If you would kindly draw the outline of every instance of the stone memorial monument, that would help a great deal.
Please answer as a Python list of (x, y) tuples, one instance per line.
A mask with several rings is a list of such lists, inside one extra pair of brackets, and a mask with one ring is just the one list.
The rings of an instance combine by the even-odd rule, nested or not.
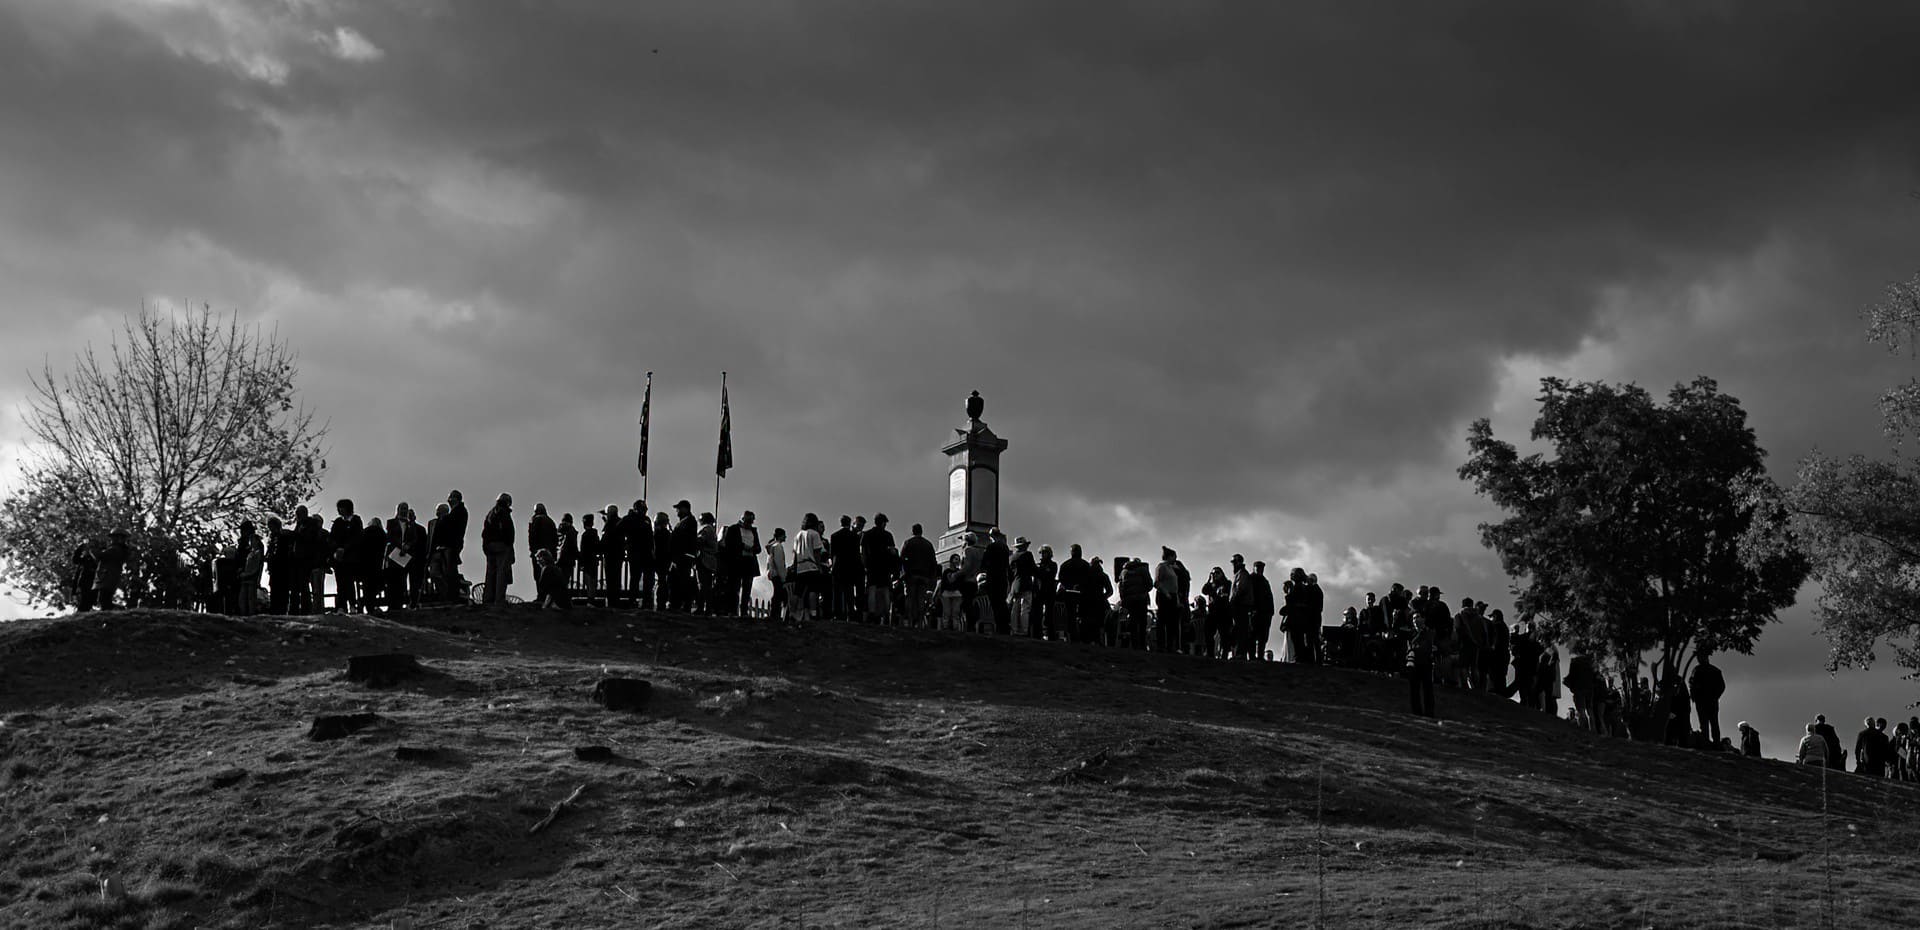
[(960, 552), (969, 571), (976, 571), (988, 532), (999, 523), (999, 463), (1001, 454), (1010, 444), (992, 432), (981, 418), (985, 400), (974, 390), (966, 400), (967, 426), (956, 429), (957, 437), (941, 450), (949, 457), (948, 495), (949, 515), (947, 528), (938, 540), (937, 556), (944, 567), (950, 554)]

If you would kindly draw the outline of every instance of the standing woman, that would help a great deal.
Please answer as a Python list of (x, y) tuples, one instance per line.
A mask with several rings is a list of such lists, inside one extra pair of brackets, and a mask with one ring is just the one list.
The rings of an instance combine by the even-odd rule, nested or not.
[[(790, 583), (793, 590), (793, 606), (789, 613), (795, 626), (813, 620), (816, 616), (819, 593), (826, 576), (826, 543), (820, 531), (822, 525), (817, 515), (808, 512), (803, 517), (793, 543)], [(666, 517), (662, 513), (659, 524), (665, 525)]]
[(784, 608), (788, 599), (786, 566), (788, 561), (787, 538), (784, 528), (775, 527), (766, 550), (768, 565), (766, 576), (770, 581), (772, 589), (769, 600), (767, 618), (776, 624), (782, 620)]

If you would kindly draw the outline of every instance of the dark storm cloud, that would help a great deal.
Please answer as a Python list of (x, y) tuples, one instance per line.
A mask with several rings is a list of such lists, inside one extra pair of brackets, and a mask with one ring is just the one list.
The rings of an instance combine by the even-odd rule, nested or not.
[(236, 306), (282, 327), (300, 351), (311, 398), (335, 419), (332, 485), (374, 499), (509, 486), (574, 507), (631, 484), (632, 424), (644, 371), (658, 372), (657, 454), (672, 497), (698, 495), (710, 464), (717, 368), (733, 372), (740, 462), (728, 495), (779, 512), (889, 509), (898, 521), (938, 520), (943, 492), (937, 448), (967, 389), (982, 388), (994, 427), (1011, 438), (1007, 511), (1033, 535), (1139, 548), (1170, 536), (1210, 563), (1235, 547), (1327, 562), (1356, 593), (1382, 572), (1498, 588), (1497, 570), (1472, 537), (1483, 507), (1453, 477), (1465, 421), (1491, 412), (1509, 436), (1526, 427), (1535, 376), (1555, 373), (1666, 385), (1708, 372), (1743, 399), (1782, 468), (1811, 446), (1872, 447), (1871, 397), (1902, 365), (1860, 344), (1852, 311), (1911, 265), (1916, 9), (1898, 6), (1467, 3), (1136, 4), (68, 3), (41, 0), (0, 7), (0, 271), (8, 279), (9, 364), (64, 355), (101, 330), (100, 314), (154, 294)]

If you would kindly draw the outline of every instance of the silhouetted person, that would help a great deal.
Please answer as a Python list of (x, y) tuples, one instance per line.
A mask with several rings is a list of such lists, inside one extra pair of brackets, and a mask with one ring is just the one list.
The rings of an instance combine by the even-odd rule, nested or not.
[(1800, 764), (1809, 764), (1830, 767), (1829, 744), (1822, 734), (1816, 731), (1824, 724), (1812, 723), (1806, 725), (1806, 734), (1800, 742), (1796, 755), (1796, 762)]
[(267, 521), (265, 538), (266, 554), (266, 570), (269, 580), (268, 613), (272, 615), (286, 615), (293, 600), (295, 585), (306, 585), (306, 573), (298, 564), (298, 538), (294, 529), (285, 525), (276, 517), (270, 516)]
[(914, 628), (926, 628), (929, 624), (929, 612), (932, 593), (940, 578), (940, 569), (934, 544), (924, 536), (923, 525), (915, 523), (911, 528), (911, 535), (901, 546), (900, 552), (907, 600), (907, 621)]
[(674, 553), (673, 527), (669, 514), (663, 511), (656, 513), (652, 530), (653, 542), (655, 586), (653, 605), (663, 609), (682, 595), (673, 592), (674, 576)]
[(483, 519), (481, 531), (482, 551), (486, 558), (486, 582), (485, 601), (489, 604), (506, 604), (512, 577), (512, 567), (515, 557), (516, 528), (513, 522), (511, 507), (512, 501), (510, 494), (502, 493), (497, 498), (494, 506)]
[(1824, 714), (1816, 715), (1815, 723), (1811, 725), (1811, 732), (1820, 737), (1824, 742), (1826, 751), (1824, 757), (1825, 764), (1832, 768), (1844, 770), (1844, 757), (1836, 730), (1827, 722)]
[(1890, 741), (1884, 731), (1879, 728), (1874, 717), (1867, 717), (1857, 738), (1854, 753), (1856, 760), (1856, 773), (1872, 778), (1883, 778), (1891, 753)]
[(70, 558), (69, 573), (69, 590), (74, 599), (77, 612), (85, 612), (93, 610), (96, 592), (95, 586), (97, 577), (98, 560), (89, 545), (82, 543), (76, 547)]
[(243, 520), (240, 525), (240, 534), (234, 550), (234, 557), (239, 566), (236, 612), (241, 616), (251, 616), (258, 613), (258, 591), (265, 566), (264, 547), (253, 523), (249, 520)]
[(841, 526), (827, 539), (830, 552), (833, 590), (833, 613), (836, 620), (851, 621), (857, 618), (861, 610), (858, 598), (863, 574), (860, 550), (860, 534), (853, 528), (851, 516), (842, 515), (840, 519)]
[(727, 527), (721, 541), (722, 585), (721, 599), (726, 613), (747, 616), (751, 608), (753, 581), (760, 574), (758, 557), (763, 551), (754, 511), (743, 511), (740, 519)]
[(988, 543), (982, 555), (981, 572), (986, 578), (986, 595), (993, 606), (992, 619), (995, 632), (1004, 636), (1011, 631), (1011, 619), (1009, 602), (1011, 583), (1011, 552), (1002, 531), (997, 527), (990, 530)]
[(1253, 612), (1257, 601), (1256, 587), (1246, 567), (1244, 557), (1236, 552), (1230, 559), (1231, 573), (1228, 604), (1232, 617), (1231, 637), (1232, 641), (1232, 658), (1246, 660), (1254, 658), (1251, 625)]
[(1411, 711), (1414, 715), (1436, 718), (1434, 686), (1434, 673), (1435, 644), (1433, 635), (1424, 615), (1415, 615), (1414, 620), (1414, 632), (1408, 644), (1404, 675), (1408, 678)]
[(395, 516), (386, 522), (386, 551), (383, 556), (382, 575), (389, 612), (403, 609), (413, 601), (411, 587), (413, 556), (408, 547), (407, 530), (411, 515), (411, 508), (404, 501), (397, 506)]
[(1044, 545), (1039, 548), (1039, 558), (1036, 564), (1035, 637), (1043, 640), (1064, 638), (1058, 619), (1057, 595), (1058, 587), (1058, 564), (1054, 559), (1054, 553), (1050, 546)]
[(457, 599), (460, 594), (456, 585), (451, 553), (448, 546), (451, 506), (445, 501), (436, 506), (435, 516), (429, 521), (427, 528), (429, 581), (436, 599), (451, 601)]
[(1142, 560), (1117, 556), (1115, 562), (1122, 619), (1113, 639), (1113, 645), (1139, 650), (1147, 649), (1148, 610), (1153, 592), (1153, 584), (1150, 571)]
[(619, 512), (617, 505), (608, 504), (604, 512), (603, 528), (601, 532), (601, 546), (606, 606), (613, 608), (623, 606), (627, 583), (625, 579), (626, 547), (625, 535), (627, 527)]
[(1724, 677), (1720, 669), (1712, 664), (1710, 651), (1702, 649), (1695, 667), (1689, 675), (1689, 692), (1699, 720), (1701, 731), (1706, 734), (1710, 745), (1717, 745), (1721, 738), (1718, 716), (1720, 700), (1726, 689)]
[(1057, 575), (1056, 605), (1060, 617), (1056, 624), (1061, 638), (1070, 642), (1081, 641), (1082, 616), (1085, 609), (1085, 594), (1089, 586), (1090, 565), (1083, 557), (1080, 545), (1072, 544), (1069, 549), (1069, 558), (1060, 564)]
[(292, 607), (295, 612), (302, 614), (317, 614), (325, 610), (325, 581), (328, 569), (330, 550), (326, 522), (320, 515), (310, 513), (306, 506), (302, 505), (295, 509), (293, 528), (298, 537), (297, 562), (305, 584), (298, 586)]
[(383, 568), (387, 551), (385, 526), (378, 517), (372, 517), (365, 522), (357, 541), (352, 559), (354, 575), (358, 585), (358, 599), (363, 612), (371, 614), (382, 601), (380, 594), (384, 579)]
[(408, 606), (417, 606), (424, 595), (430, 566), (431, 540), (427, 528), (420, 523), (416, 512), (409, 506), (406, 512), (400, 545), (408, 557), (406, 576), (408, 584)]
[(889, 518), (883, 512), (873, 517), (873, 526), (860, 536), (860, 559), (864, 571), (867, 596), (866, 611), (870, 623), (887, 624), (891, 622), (893, 584), (900, 572), (900, 556), (894, 537), (888, 528)]
[(358, 601), (358, 573), (355, 560), (362, 528), (361, 520), (354, 512), (354, 505), (352, 499), (342, 499), (336, 502), (336, 516), (329, 529), (330, 558), (335, 579), (335, 608), (343, 613), (350, 612)]
[(711, 512), (702, 512), (698, 519), (699, 524), (696, 536), (697, 555), (695, 567), (699, 591), (698, 610), (710, 615), (719, 613), (718, 578), (720, 547), (717, 519)]
[(1506, 693), (1518, 695), (1523, 706), (1538, 708), (1539, 704), (1539, 690), (1538, 665), (1542, 647), (1530, 623), (1523, 619), (1510, 639), (1511, 664), (1514, 672), (1512, 685), (1508, 688)]
[(1594, 661), (1587, 648), (1582, 645), (1568, 661), (1564, 683), (1570, 692), (1576, 712), (1582, 725), (1593, 732), (1603, 732), (1603, 722), (1598, 713), (1598, 690), (1600, 684)]
[(655, 537), (650, 528), (648, 506), (644, 500), (635, 500), (620, 523), (627, 573), (626, 600), (637, 606), (650, 609), (655, 606), (658, 577), (658, 565), (655, 555)]
[(589, 511), (582, 515), (582, 526), (579, 539), (579, 574), (581, 587), (588, 604), (592, 603), (599, 590), (600, 565), (603, 551), (600, 533), (595, 525), (596, 515)]
[(1183, 635), (1182, 631), (1190, 620), (1185, 589), (1186, 570), (1177, 558), (1175, 550), (1163, 546), (1160, 560), (1154, 568), (1154, 599), (1157, 616), (1156, 639), (1155, 646), (1158, 651), (1169, 653), (1180, 651)]
[(461, 494), (458, 490), (451, 490), (448, 495), (449, 514), (444, 518), (445, 528), (444, 539), (452, 576), (456, 590), (465, 586), (462, 569), (464, 544), (468, 529), (468, 512)]
[(1761, 749), (1760, 738), (1757, 730), (1742, 720), (1737, 726), (1739, 737), (1739, 751), (1744, 756), (1756, 758), (1761, 757)]
[(1103, 560), (1096, 556), (1089, 563), (1087, 590), (1083, 593), (1082, 634), (1083, 641), (1093, 643), (1107, 643), (1111, 638), (1108, 621), (1111, 611), (1111, 598), (1114, 592), (1114, 583), (1103, 568)]
[(699, 553), (699, 528), (689, 501), (683, 499), (675, 504), (675, 517), (670, 538), (671, 567), (674, 607), (683, 612), (692, 612), (700, 598), (695, 576)]
[(1266, 653), (1272, 624), (1276, 611), (1276, 598), (1269, 579), (1264, 574), (1266, 562), (1256, 560), (1250, 579), (1253, 595), (1250, 605), (1249, 626), (1253, 659), (1261, 659)]
[(558, 527), (560, 542), (555, 558), (555, 564), (569, 580), (569, 598), (571, 594), (572, 581), (576, 576), (576, 568), (580, 557), (579, 550), (580, 531), (574, 526), (572, 513), (563, 513)]
[(792, 544), (792, 557), (788, 576), (789, 598), (789, 616), (795, 625), (818, 619), (826, 599), (831, 596), (828, 576), (828, 546), (823, 531), (824, 525), (816, 514), (809, 512), (804, 514)]
[(960, 553), (951, 554), (934, 591), (939, 607), (938, 629), (956, 631), (963, 629), (965, 621), (965, 607), (968, 587)]
[(569, 575), (559, 564), (551, 550), (541, 549), (535, 551), (533, 559), (536, 570), (536, 586), (538, 602), (542, 608), (566, 611), (571, 608), (571, 593), (569, 589)]
[(783, 527), (776, 527), (765, 548), (767, 559), (766, 577), (770, 580), (771, 589), (768, 605), (767, 617), (770, 622), (779, 623), (783, 621), (785, 606), (789, 598), (787, 581), (790, 558), (786, 533)]
[(122, 586), (124, 573), (132, 556), (128, 543), (129, 533), (123, 529), (115, 529), (110, 534), (110, 542), (100, 553), (96, 561), (95, 588), (99, 610), (116, 610), (115, 596)]
[(1022, 535), (1016, 539), (1011, 563), (1010, 606), (1011, 629), (1014, 635), (1033, 638), (1039, 635), (1039, 625), (1034, 622), (1035, 589), (1038, 563), (1030, 549), (1030, 541)]
[(529, 519), (526, 539), (528, 552), (533, 553), (547, 551), (551, 555), (558, 549), (559, 537), (557, 525), (547, 512), (545, 503), (535, 502), (533, 515)]

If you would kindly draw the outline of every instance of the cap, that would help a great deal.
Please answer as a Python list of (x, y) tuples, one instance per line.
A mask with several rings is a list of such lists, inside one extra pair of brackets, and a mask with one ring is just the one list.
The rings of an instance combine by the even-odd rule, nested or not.
[(1016, 537), (1015, 544), (1018, 547), (1026, 547), (1030, 545), (1029, 539), (1023, 536)]

